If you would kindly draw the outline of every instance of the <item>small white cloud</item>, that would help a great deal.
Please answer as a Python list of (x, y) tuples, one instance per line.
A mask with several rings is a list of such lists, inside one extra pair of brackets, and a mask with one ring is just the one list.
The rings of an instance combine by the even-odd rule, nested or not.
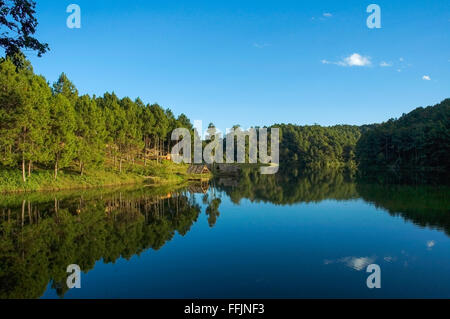
[(371, 62), (369, 57), (363, 56), (357, 53), (355, 53), (350, 56), (344, 59), (343, 64), (345, 66), (366, 66), (371, 65)]
[(394, 65), (392, 63), (388, 63), (388, 62), (383, 61), (380, 63), (380, 67), (390, 67)]
[(324, 15), (322, 16), (329, 18), (333, 16), (332, 13), (327, 12), (322, 14)]
[(351, 55), (338, 62), (334, 62), (326, 60), (322, 60), (322, 64), (333, 64), (341, 66), (349, 67), (358, 66), (369, 66), (372, 64), (370, 58), (370, 57), (359, 55), (361, 54), (355, 53)]
[(430, 76), (426, 75), (425, 75), (421, 78), (426, 81), (430, 81), (431, 80)]

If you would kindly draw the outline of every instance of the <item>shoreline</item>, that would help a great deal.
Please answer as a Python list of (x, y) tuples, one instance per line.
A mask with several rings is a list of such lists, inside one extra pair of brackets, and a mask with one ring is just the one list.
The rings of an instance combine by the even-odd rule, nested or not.
[[(75, 174), (71, 171), (61, 172), (57, 180), (53, 179), (51, 170), (40, 170), (36, 171), (29, 177), (25, 183), (21, 181), (21, 176), (18, 171), (8, 170), (0, 170), (0, 194), (21, 194), (45, 192), (52, 192), (84, 190), (117, 187), (135, 185), (141, 185), (144, 187), (154, 187), (187, 184), (192, 176), (186, 173), (186, 166), (182, 165), (178, 166), (171, 163), (167, 163), (158, 167), (154, 166), (142, 171), (132, 171), (120, 173), (115, 171), (101, 170), (88, 170), (84, 176)], [(208, 175), (208, 180), (212, 177)]]

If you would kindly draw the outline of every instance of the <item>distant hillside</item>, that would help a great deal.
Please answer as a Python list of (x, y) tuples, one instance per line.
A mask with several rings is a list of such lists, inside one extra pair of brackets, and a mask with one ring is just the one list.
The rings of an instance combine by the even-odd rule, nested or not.
[(450, 169), (450, 99), (447, 99), (439, 104), (424, 108), (420, 107), (398, 119), (392, 119), (382, 124), (365, 127), (359, 140), (356, 147), (356, 157), (361, 167), (389, 167), (403, 169), (407, 169), (411, 168), (416, 169)]
[(323, 127), (318, 125), (310, 126), (299, 126), (291, 124), (281, 124), (272, 126), (280, 129), (280, 159), (281, 163), (303, 167), (313, 167), (317, 168), (332, 167), (337, 167), (354, 163), (355, 159), (355, 146), (361, 135), (359, 126), (341, 125), (330, 127)]

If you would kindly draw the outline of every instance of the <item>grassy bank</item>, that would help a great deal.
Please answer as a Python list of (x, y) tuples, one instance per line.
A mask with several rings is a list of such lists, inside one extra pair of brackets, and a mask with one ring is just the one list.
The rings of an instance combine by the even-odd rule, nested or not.
[(108, 167), (95, 169), (91, 168), (86, 170), (83, 176), (73, 168), (62, 170), (60, 171), (55, 181), (52, 170), (40, 169), (35, 169), (25, 183), (22, 180), (21, 170), (15, 170), (0, 168), (0, 193), (26, 192), (41, 191), (53, 191), (75, 189), (83, 189), (145, 183), (157, 186), (162, 185), (174, 185), (183, 183), (188, 181), (189, 177), (187, 173), (187, 165), (181, 165), (166, 161), (162, 163), (151, 162), (146, 166), (125, 166), (121, 174), (117, 169)]

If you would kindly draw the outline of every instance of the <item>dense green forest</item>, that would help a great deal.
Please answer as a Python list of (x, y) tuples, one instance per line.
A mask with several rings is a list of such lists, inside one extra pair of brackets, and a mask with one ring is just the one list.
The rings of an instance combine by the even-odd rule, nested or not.
[(168, 152), (171, 145), (170, 136), (173, 129), (183, 127), (192, 131), (190, 120), (183, 114), (177, 117), (168, 109), (164, 109), (157, 104), (144, 104), (140, 99), (120, 98), (113, 93), (106, 93), (101, 97), (85, 95), (80, 96), (74, 84), (63, 73), (56, 82), (50, 87), (44, 77), (34, 74), (33, 69), (29, 62), (24, 60), (21, 67), (17, 67), (10, 58), (0, 60), (0, 147), (0, 162), (3, 167), (14, 169), (21, 166), (23, 182), (26, 181), (36, 167), (53, 170), (55, 180), (60, 169), (76, 166), (82, 176), (87, 167), (101, 167), (108, 164), (121, 172), (124, 162), (135, 164), (139, 161), (145, 167), (148, 158), (160, 160), (162, 155)]
[[(0, 45), (3, 49), (6, 57), (0, 60), (0, 191), (39, 189), (41, 184), (49, 183), (50, 175), (56, 180), (61, 169), (95, 177), (89, 184), (104, 185), (122, 179), (121, 175), (114, 174), (147, 166), (149, 160), (161, 161), (174, 144), (170, 139), (171, 132), (176, 128), (187, 128), (194, 134), (191, 122), (184, 113), (176, 117), (171, 111), (156, 104), (146, 104), (140, 99), (120, 98), (113, 93), (106, 93), (102, 96), (80, 95), (75, 86), (64, 73), (51, 86), (44, 77), (36, 74), (22, 51), (35, 51), (39, 57), (49, 50), (49, 46), (33, 37), (38, 24), (35, 14), (35, 1), (27, 0), (1, 4), (0, 24), (5, 30), (0, 36)], [(278, 124), (271, 127), (280, 129), (280, 160), (282, 166), (322, 169), (346, 166), (352, 168), (359, 166), (362, 170), (383, 168), (400, 169), (438, 169), (450, 171), (450, 98), (437, 105), (417, 109), (397, 119), (392, 119), (384, 123), (361, 126), (339, 125), (330, 127)], [(159, 175), (170, 178), (166, 171), (163, 175), (153, 164), (153, 169), (140, 171), (141, 175)], [(83, 180), (70, 177), (63, 182), (82, 184)], [(208, 133), (213, 136), (215, 130), (214, 125), (210, 123)], [(133, 181), (137, 179), (133, 176), (122, 180)], [(38, 178), (32, 178), (33, 172), (38, 172)], [(97, 172), (110, 171), (103, 175)], [(249, 150), (245, 151), (247, 160)]]
[(356, 154), (361, 166), (365, 168), (370, 167), (389, 166), (395, 168), (440, 168), (448, 171), (450, 168), (450, 99), (447, 99), (437, 105), (424, 108), (418, 108), (396, 120), (392, 119), (382, 124), (373, 126), (365, 131), (358, 142), (356, 148)]
[(330, 127), (325, 127), (317, 125), (311, 126), (299, 126), (291, 124), (283, 124), (272, 126), (280, 129), (280, 160), (282, 164), (288, 164), (303, 167), (315, 167), (319, 168), (330, 167), (336, 167), (344, 165), (354, 165), (355, 161), (355, 146), (361, 135), (361, 129), (356, 126), (342, 125)]
[(339, 125), (330, 127), (315, 126), (299, 126), (291, 124), (273, 125), (280, 129), (280, 159), (282, 164), (305, 168), (321, 168), (347, 166), (352, 167), (358, 166), (362, 169), (377, 169), (389, 167), (395, 169), (443, 169), (448, 171), (450, 167), (450, 99), (446, 99), (438, 105), (418, 108), (398, 119), (393, 119), (381, 124), (358, 126)]
[[(183, 114), (177, 117), (169, 109), (165, 109), (157, 104), (146, 104), (138, 98), (134, 100), (127, 97), (120, 98), (113, 93), (106, 93), (100, 97), (79, 94), (74, 84), (63, 73), (51, 87), (44, 77), (35, 74), (30, 63), (22, 57), (21, 64), (9, 58), (0, 59), (0, 160), (2, 171), (21, 169), (21, 180), (26, 183), (35, 169), (52, 170), (55, 181), (60, 170), (66, 168), (84, 175), (87, 169), (94, 170), (108, 168), (122, 173), (125, 162), (127, 168), (135, 166), (146, 167), (150, 160), (161, 161), (175, 143), (171, 139), (172, 130), (182, 127), (189, 129), (193, 136), (194, 131), (190, 120)], [(418, 109), (399, 118), (380, 124), (361, 126), (340, 125), (331, 127), (313, 126), (299, 126), (291, 124), (278, 124), (271, 127), (280, 129), (280, 155), (281, 165), (302, 168), (318, 168), (355, 167), (359, 164), (362, 169), (388, 167), (398, 169), (440, 168), (448, 171), (450, 167), (450, 121), (450, 98), (437, 105)], [(215, 131), (214, 125), (210, 124), (208, 129)], [(247, 142), (246, 158), (249, 151)]]

